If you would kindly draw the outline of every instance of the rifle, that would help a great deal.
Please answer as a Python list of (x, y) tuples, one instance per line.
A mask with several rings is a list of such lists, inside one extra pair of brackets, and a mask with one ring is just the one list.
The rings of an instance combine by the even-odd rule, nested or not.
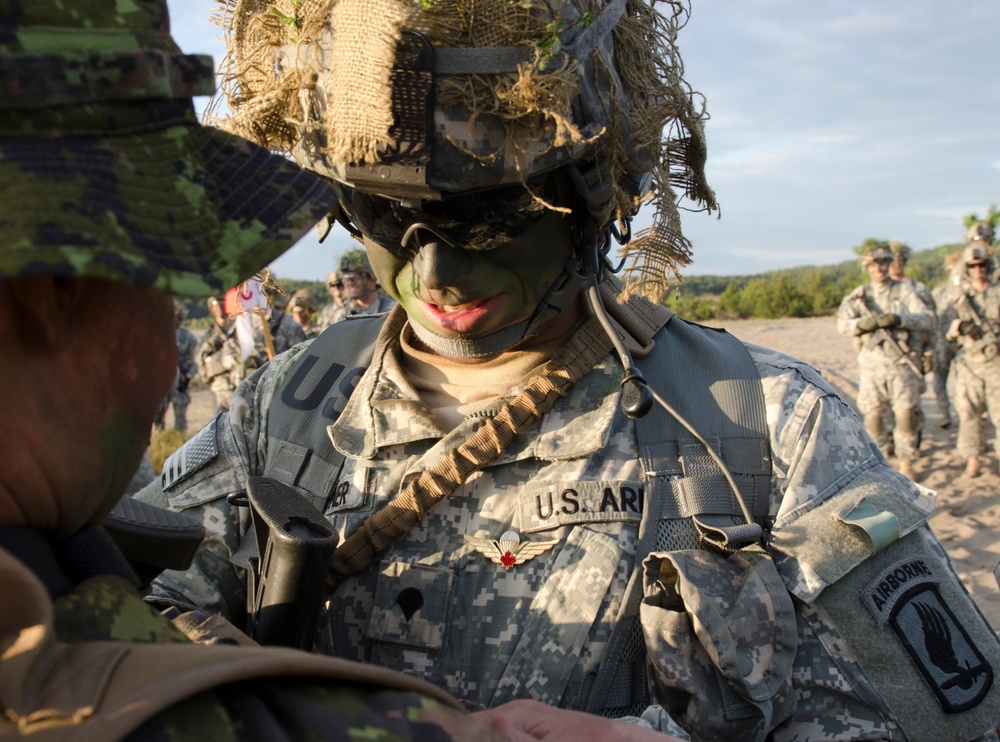
[(312, 503), (289, 486), (268, 477), (256, 476), (248, 478), (247, 492), (228, 496), (230, 504), (250, 508), (252, 530), (233, 558), (247, 569), (247, 634), (260, 644), (285, 646), (311, 650), (324, 596), (326, 577), (339, 537), (322, 514)]
[[(905, 348), (898, 342), (886, 328), (879, 328), (874, 331), (873, 335), (881, 340), (894, 350), (900, 359), (904, 360), (917, 375), (923, 377), (923, 371), (910, 356), (907, 348)], [(866, 299), (864, 286), (861, 286), (860, 301), (862, 309), (866, 316), (873, 318), (878, 317), (875, 313), (868, 305)]]
[[(1000, 353), (1000, 339), (990, 324), (982, 318), (978, 311), (969, 299), (969, 293), (964, 291), (955, 306), (961, 320), (970, 321), (981, 331), (981, 338), (986, 340), (987, 344), (983, 348), (984, 355), (987, 361), (993, 361)], [(963, 313), (963, 308), (969, 310)]]

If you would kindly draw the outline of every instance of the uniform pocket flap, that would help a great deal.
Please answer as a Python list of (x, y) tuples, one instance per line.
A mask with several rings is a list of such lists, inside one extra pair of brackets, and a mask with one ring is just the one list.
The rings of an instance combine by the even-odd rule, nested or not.
[(657, 593), (668, 608), (679, 599), (690, 619), (698, 640), (714, 664), (741, 695), (752, 701), (761, 702), (771, 698), (788, 680), (797, 647), (797, 632), (793, 604), (769, 555), (759, 550), (744, 550), (724, 557), (705, 550), (685, 550), (666, 553), (653, 553), (643, 562), (646, 603)]

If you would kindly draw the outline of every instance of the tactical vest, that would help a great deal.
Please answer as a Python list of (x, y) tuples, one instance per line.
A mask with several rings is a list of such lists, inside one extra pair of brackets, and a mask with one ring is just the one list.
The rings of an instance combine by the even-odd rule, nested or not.
[[(714, 541), (737, 540), (748, 524), (718, 465), (685, 428), (661, 407), (656, 407), (636, 424), (639, 449), (649, 495), (640, 528), (640, 539), (626, 598), (615, 624), (602, 667), (572, 706), (611, 717), (640, 714), (650, 703), (645, 646), (638, 607), (643, 597), (642, 560), (649, 553), (703, 549), (704, 535), (711, 532)], [(678, 319), (661, 307), (649, 305), (647, 316), (618, 316), (639, 368), (649, 384), (685, 416), (721, 456), (733, 474), (755, 521), (766, 529), (770, 495), (771, 459), (763, 391), (754, 361), (742, 343), (725, 331), (698, 326)], [(295, 487), (323, 511), (337, 481), (345, 458), (330, 446), (327, 427), (337, 419), (355, 385), (370, 364), (383, 317), (355, 317), (325, 329), (279, 382), (268, 411), (266, 475)], [(756, 707), (726, 687), (722, 694), (728, 716), (762, 721)], [(233, 562), (244, 562), (248, 554), (234, 555)]]

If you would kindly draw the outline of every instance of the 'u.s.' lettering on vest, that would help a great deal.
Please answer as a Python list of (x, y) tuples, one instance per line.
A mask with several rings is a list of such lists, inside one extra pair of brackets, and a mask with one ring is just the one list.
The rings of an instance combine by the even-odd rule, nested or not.
[(519, 506), (522, 530), (528, 532), (548, 529), (568, 524), (591, 522), (640, 522), (644, 506), (644, 483), (636, 481), (620, 482), (584, 482), (528, 484), (519, 494)]
[(910, 558), (895, 562), (887, 567), (866, 586), (862, 594), (863, 601), (881, 626), (891, 627), (945, 712), (957, 713), (974, 707), (984, 698), (992, 685), (994, 672), (963, 626), (942, 598), (938, 589), (939, 581), (928, 563), (923, 558)]

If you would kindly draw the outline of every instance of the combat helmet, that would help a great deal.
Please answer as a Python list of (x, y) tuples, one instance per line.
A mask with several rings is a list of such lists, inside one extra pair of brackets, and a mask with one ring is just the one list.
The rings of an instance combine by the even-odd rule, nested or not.
[(181, 53), (170, 35), (166, 0), (78, 0), (32, 0), (0, 3), (0, 233), (0, 278), (39, 274), (88, 277), (125, 282), (192, 296), (216, 295), (240, 282), (286, 249), (325, 213), (335, 198), (330, 185), (263, 148), (198, 123), (191, 97), (214, 92), (212, 58)]
[(307, 311), (311, 313), (315, 312), (317, 308), (316, 301), (306, 289), (299, 289), (293, 293), (288, 303), (289, 310), (298, 307), (304, 307)]
[(992, 245), (994, 238), (994, 228), (991, 223), (982, 221), (974, 221), (968, 228), (965, 234), (965, 241), (967, 245), (976, 242), (980, 242), (988, 245)]
[(912, 249), (907, 244), (897, 240), (889, 240), (888, 246), (895, 259), (901, 259), (905, 261), (909, 259), (912, 253)]
[[(347, 186), (338, 219), (363, 233), (381, 228), (383, 237), (405, 238), (403, 224), (394, 224), (393, 208), (420, 209), (426, 204), (490, 189), (511, 188), (510, 200), (518, 206), (497, 220), (553, 207), (539, 184), (547, 173), (564, 168), (597, 227), (594, 240), (603, 242), (612, 228), (627, 243), (630, 221), (644, 201), (654, 203), (654, 224), (623, 249), (630, 274), (651, 293), (663, 292), (667, 274), (690, 262), (690, 243), (681, 235), (677, 201), (684, 196), (699, 208), (715, 209), (715, 197), (706, 182), (702, 103), (683, 80), (675, 33), (686, 21), (687, 5), (679, 0), (664, 1), (665, 12), (654, 7), (656, 0), (423, 0), (342, 0), (301, 4), (292, 0), (229, 0), (221, 20), (228, 37), (231, 65), (223, 76), (232, 115), (224, 126), (265, 146), (288, 152), (301, 164)], [(463, 234), (463, 238), (489, 240), (489, 235)]]
[(894, 260), (894, 255), (889, 242), (878, 239), (870, 238), (865, 240), (862, 244), (855, 249), (860, 257), (862, 268), (866, 269), (870, 264), (880, 261), (890, 261)]
[(344, 253), (339, 262), (339, 275), (341, 278), (348, 273), (359, 273), (367, 275), (370, 278), (375, 278), (370, 261), (365, 251), (360, 249), (353, 249)]
[(991, 270), (993, 265), (993, 258), (989, 248), (984, 242), (976, 241), (965, 247), (962, 252), (961, 262), (967, 271), (970, 264), (975, 263), (984, 262), (988, 265), (987, 270)]

